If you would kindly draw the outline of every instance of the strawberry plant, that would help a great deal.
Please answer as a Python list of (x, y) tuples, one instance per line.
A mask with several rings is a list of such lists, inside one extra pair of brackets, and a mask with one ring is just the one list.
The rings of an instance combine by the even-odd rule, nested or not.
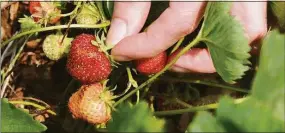
[[(117, 62), (110, 53), (114, 46), (106, 43), (106, 38), (112, 18), (114, 3), (110, 1), (80, 1), (72, 2), (17, 2), (27, 11), (19, 13), (15, 26), (14, 35), (7, 39), (1, 41), (1, 92), (1, 132), (165, 132), (169, 131), (190, 132), (285, 132), (284, 121), (284, 44), (285, 40), (284, 27), (285, 20), (283, 2), (269, 2), (268, 10), (276, 21), (268, 30), (266, 36), (261, 42), (261, 50), (259, 55), (250, 55), (251, 47), (240, 22), (230, 15), (231, 2), (208, 2), (200, 26), (192, 36), (184, 36), (172, 47), (152, 57), (123, 62)], [(183, 54), (190, 50), (195, 51), (202, 47), (206, 47), (217, 73), (210, 74), (176, 73), (169, 71)], [(149, 18), (148, 21), (154, 21)]]

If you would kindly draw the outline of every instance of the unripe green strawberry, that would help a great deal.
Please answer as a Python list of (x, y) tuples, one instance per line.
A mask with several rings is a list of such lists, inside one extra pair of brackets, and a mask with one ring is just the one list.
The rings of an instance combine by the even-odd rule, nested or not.
[(80, 87), (80, 89), (71, 96), (69, 100), (68, 105), (70, 111), (75, 119), (82, 119), (90, 123), (95, 125), (98, 124), (104, 124), (109, 120), (111, 119), (111, 108), (113, 95), (110, 91), (106, 90), (104, 86), (100, 83), (96, 83), (94, 84), (84, 85)]
[(63, 36), (64, 35), (55, 35), (53, 34), (46, 37), (43, 43), (43, 50), (45, 54), (49, 59), (54, 60), (58, 60), (64, 56), (68, 53), (71, 45), (71, 40), (72, 42), (73, 38), (69, 38), (65, 37), (62, 43), (61, 43)]
[(100, 18), (100, 14), (96, 6), (95, 5), (86, 3), (86, 4), (83, 5), (79, 13), (76, 18), (75, 17), (77, 23), (80, 24), (97, 24), (95, 23), (99, 22)]

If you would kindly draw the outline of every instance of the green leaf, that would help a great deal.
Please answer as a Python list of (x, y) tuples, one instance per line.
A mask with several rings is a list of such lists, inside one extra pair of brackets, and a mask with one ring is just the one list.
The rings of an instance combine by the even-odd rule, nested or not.
[(274, 109), (275, 113), (275, 117), (280, 119), (284, 122), (285, 115), (284, 108), (284, 91), (285, 87), (284, 78), (285, 71), (284, 62), (284, 50), (285, 34), (281, 34), (276, 30), (270, 32), (269, 33), (264, 40), (262, 45), (258, 71), (254, 80), (252, 88), (252, 95), (259, 100), (270, 107)]
[(113, 12), (114, 8), (114, 1), (106, 0), (107, 1), (102, 1), (104, 12), (109, 20), (110, 18), (111, 20)]
[(19, 20), (18, 20), (21, 26), (21, 30), (24, 31), (32, 30), (33, 29), (41, 28), (41, 25), (36, 23), (33, 19), (34, 18), (29, 17), (25, 15), (24, 14), (24, 18), (19, 18)]
[(198, 112), (193, 121), (191, 125), (189, 125), (186, 131), (187, 132), (225, 132), (224, 128), (219, 124), (215, 117), (213, 117), (210, 113), (203, 111), (199, 112)]
[(164, 132), (165, 130), (165, 121), (161, 119), (155, 118), (149, 108), (147, 103), (143, 101), (133, 106), (129, 104), (125, 103), (121, 104), (118, 108), (118, 110), (113, 112), (112, 115), (113, 120), (109, 122), (107, 126), (107, 130), (110, 132)]
[(212, 60), (217, 72), (222, 78), (225, 81), (229, 83), (234, 83), (234, 80), (240, 79), (249, 68), (246, 64), (249, 64), (248, 58), (250, 57), (249, 50), (250, 52), (250, 47), (246, 38), (241, 24), (230, 15), (229, 13), (231, 5), (231, 2), (208, 2), (201, 31), (200, 32), (200, 40), (207, 44)]
[(279, 27), (283, 30), (285, 30), (285, 2), (275, 1), (270, 1), (269, 4), (274, 16), (278, 19), (277, 20)]
[[(274, 30), (269, 33), (263, 42), (259, 64), (259, 66), (252, 88), (252, 93), (246, 100), (239, 104), (235, 104), (233, 99), (228, 97), (224, 97), (219, 101), (219, 105), (216, 111), (216, 116), (218, 123), (220, 123), (227, 132), (285, 132), (284, 117), (284, 88), (285, 90), (284, 75), (285, 71), (284, 64), (284, 48), (285, 36), (284, 34), (280, 34), (278, 30)], [(204, 124), (202, 120), (195, 120), (190, 126), (196, 125), (196, 127)]]
[(13, 105), (9, 103), (7, 99), (1, 99), (1, 132), (42, 132), (46, 130), (47, 128), (47, 127), (35, 120), (27, 113), (17, 108)]
[(234, 100), (228, 97), (225, 97), (220, 100), (218, 109), (217, 110), (217, 117), (218, 121), (222, 124), (227, 131), (228, 132), (279, 132), (284, 131), (284, 123), (280, 120), (276, 119), (273, 115), (273, 110), (269, 107), (265, 105), (261, 102), (257, 100), (253, 97), (248, 98), (247, 100), (239, 104), (234, 104)]

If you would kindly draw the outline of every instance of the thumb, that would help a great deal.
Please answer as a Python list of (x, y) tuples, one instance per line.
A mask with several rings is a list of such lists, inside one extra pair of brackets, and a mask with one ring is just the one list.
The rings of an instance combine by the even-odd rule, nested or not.
[(114, 5), (114, 12), (112, 18), (111, 26), (107, 36), (107, 41), (106, 39), (107, 44), (110, 44), (115, 45), (124, 38), (131, 35), (136, 34), (141, 30), (145, 22), (149, 12), (151, 3), (149, 2), (115, 2)]

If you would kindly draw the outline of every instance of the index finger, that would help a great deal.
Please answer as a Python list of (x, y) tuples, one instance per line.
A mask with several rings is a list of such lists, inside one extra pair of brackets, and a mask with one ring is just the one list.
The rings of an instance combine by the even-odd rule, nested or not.
[(162, 13), (160, 17), (149, 26), (146, 31), (142, 33), (129, 36), (120, 41), (112, 50), (113, 55), (116, 60), (123, 61), (135, 59), (146, 58), (152, 57), (165, 50), (175, 43), (178, 40), (182, 37), (192, 32), (198, 25), (202, 17), (203, 11), (204, 13), (205, 2), (170, 2), (170, 6)]

